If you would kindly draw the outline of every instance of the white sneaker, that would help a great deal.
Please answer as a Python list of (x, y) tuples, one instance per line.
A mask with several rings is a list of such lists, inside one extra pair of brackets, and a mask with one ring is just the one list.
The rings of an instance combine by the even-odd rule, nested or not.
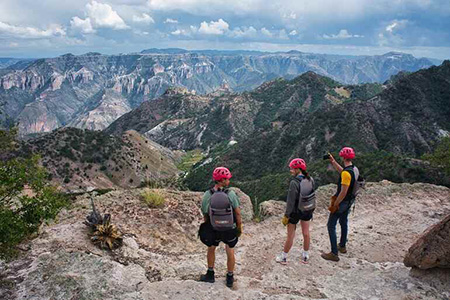
[(286, 256), (285, 258), (282, 254), (278, 254), (280, 255), (277, 255), (276, 260), (276, 262), (281, 263), (279, 264), (286, 265), (287, 263), (287, 261)]
[(304, 252), (302, 252), (302, 255), (301, 262), (305, 264), (308, 264), (309, 260), (309, 254)]

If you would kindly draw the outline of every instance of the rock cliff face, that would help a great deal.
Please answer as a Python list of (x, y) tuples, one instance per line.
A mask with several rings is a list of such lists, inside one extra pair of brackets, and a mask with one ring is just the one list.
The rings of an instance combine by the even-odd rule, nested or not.
[[(341, 254), (339, 263), (324, 261), (319, 252), (330, 250), (326, 225), (328, 199), (336, 187), (332, 185), (318, 188), (318, 207), (310, 226), (312, 239), (309, 265), (300, 264), (302, 241), (299, 231), (286, 266), (276, 264), (275, 257), (281, 250), (287, 231), (280, 222), (280, 214), (276, 212), (259, 223), (245, 221), (243, 234), (235, 250), (237, 259), (235, 287), (231, 290), (225, 287), (226, 257), (223, 246), (218, 247), (216, 255), (216, 284), (198, 283), (198, 276), (206, 270), (206, 248), (196, 237), (198, 227), (202, 220), (200, 206), (202, 193), (157, 190), (166, 200), (163, 208), (149, 209), (139, 197), (140, 190), (114, 191), (94, 198), (101, 212), (110, 212), (114, 222), (125, 235), (123, 246), (112, 252), (99, 250), (89, 241), (87, 228), (82, 222), (90, 210), (89, 199), (86, 195), (79, 196), (70, 210), (61, 212), (56, 223), (43, 226), (38, 237), (22, 245), (23, 255), (15, 261), (0, 264), (0, 297), (5, 300), (18, 299), (179, 299), (435, 299), (445, 300), (450, 297), (450, 273), (444, 271), (438, 272), (417, 273), (404, 266), (402, 260), (410, 245), (424, 229), (436, 223), (450, 211), (450, 192), (448, 188), (424, 184), (394, 184), (386, 182), (370, 183), (358, 198), (355, 212), (350, 215), (350, 229), (347, 255)], [(284, 204), (280, 203), (281, 212)]]
[(295, 52), (283, 53), (223, 53), (193, 52), (171, 53), (146, 51), (140, 54), (108, 56), (95, 53), (89, 53), (79, 56), (68, 54), (55, 58), (37, 60), (29, 64), (25, 64), (0, 72), (0, 101), (6, 102), (6, 114), (12, 119), (19, 122), (21, 134), (45, 132), (64, 126), (76, 126), (80, 128), (103, 129), (119, 116), (136, 107), (143, 102), (159, 96), (170, 86), (181, 86), (200, 94), (211, 93), (225, 83), (233, 90), (238, 91), (249, 90), (277, 77), (292, 78), (310, 70), (345, 83), (382, 82), (402, 70), (413, 71), (433, 65), (429, 59), (417, 59), (410, 55), (395, 53), (390, 53), (381, 56), (348, 58)]
[(348, 93), (343, 96), (336, 92), (339, 88), (340, 84), (330, 79), (311, 72), (308, 72), (292, 80), (279, 79), (265, 83), (253, 91), (239, 94), (226, 91), (204, 95), (195, 95), (185, 90), (175, 89), (170, 89), (161, 97), (153, 101), (146, 102), (136, 109), (124, 115), (108, 127), (105, 132), (119, 135), (124, 131), (130, 129), (136, 130), (157, 142), (173, 149), (186, 149), (201, 148), (206, 149), (219, 143), (232, 140), (241, 141), (262, 130), (281, 127), (293, 119), (313, 112), (323, 108), (327, 103), (332, 106), (350, 99), (352, 87), (340, 87), (344, 91)]

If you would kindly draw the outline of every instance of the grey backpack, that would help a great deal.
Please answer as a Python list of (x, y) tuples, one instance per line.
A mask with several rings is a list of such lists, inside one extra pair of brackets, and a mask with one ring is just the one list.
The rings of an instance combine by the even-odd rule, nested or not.
[(209, 211), (210, 222), (214, 230), (219, 231), (225, 231), (230, 230), (234, 228), (234, 221), (233, 208), (230, 200), (228, 196), (228, 190), (222, 190), (216, 191), (212, 188), (210, 191), (212, 195), (210, 200), (210, 204)]
[(352, 193), (355, 198), (358, 194), (359, 194), (360, 190), (365, 188), (365, 180), (360, 174), (359, 169), (355, 166), (354, 165), (353, 170), (355, 180), (353, 189)]
[(297, 209), (303, 212), (310, 211), (316, 208), (316, 199), (314, 187), (314, 181), (311, 177), (311, 180), (297, 178), (300, 182), (300, 190)]

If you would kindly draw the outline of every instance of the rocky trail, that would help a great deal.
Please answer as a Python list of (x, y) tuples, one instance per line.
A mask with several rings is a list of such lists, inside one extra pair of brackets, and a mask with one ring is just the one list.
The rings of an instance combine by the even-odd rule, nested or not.
[(167, 199), (163, 209), (150, 209), (139, 198), (140, 190), (118, 190), (96, 197), (95, 201), (102, 212), (112, 213), (112, 222), (117, 225), (125, 235), (123, 247), (113, 251), (100, 250), (89, 241), (87, 228), (82, 222), (90, 210), (88, 195), (78, 197), (71, 209), (61, 212), (55, 223), (43, 226), (38, 237), (22, 246), (25, 251), (18, 260), (0, 264), (0, 299), (239, 299), (450, 299), (450, 269), (417, 270), (405, 267), (403, 261), (408, 249), (429, 226), (437, 223), (450, 213), (450, 189), (428, 184), (396, 184), (385, 181), (378, 183), (369, 183), (358, 200), (355, 211), (350, 216), (348, 254), (342, 254), (338, 263), (325, 261), (320, 256), (321, 251), (329, 251), (329, 241), (326, 227), (328, 199), (336, 187), (331, 184), (318, 189), (318, 207), (311, 225), (312, 242), (310, 263), (306, 265), (300, 262), (301, 248), (301, 232), (300, 227), (286, 266), (277, 264), (274, 259), (284, 243), (286, 230), (280, 222), (285, 203), (272, 201), (265, 202), (261, 208), (264, 220), (258, 223), (251, 221), (252, 213), (250, 199), (239, 191), (244, 213), (244, 233), (236, 249), (236, 282), (232, 291), (225, 286), (226, 256), (222, 244), (216, 254), (216, 283), (212, 284), (197, 282), (198, 277), (206, 270), (206, 247), (195, 237), (201, 220), (200, 204), (202, 193), (167, 190), (157, 190)]

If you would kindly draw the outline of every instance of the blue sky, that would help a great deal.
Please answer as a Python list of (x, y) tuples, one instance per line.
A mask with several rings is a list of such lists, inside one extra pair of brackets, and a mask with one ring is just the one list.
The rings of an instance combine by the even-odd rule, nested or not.
[(307, 52), (360, 55), (382, 54), (391, 51), (407, 52), (419, 57), (450, 59), (450, 0), (297, 0), (243, 0), (239, 1), (225, 0), (72, 0), (0, 0), (0, 57), (47, 57), (69, 53), (80, 54), (93, 51), (109, 54), (137, 52), (149, 48), (160, 48), (175, 47), (189, 49), (238, 49), (272, 51), (287, 51), (293, 49)]

